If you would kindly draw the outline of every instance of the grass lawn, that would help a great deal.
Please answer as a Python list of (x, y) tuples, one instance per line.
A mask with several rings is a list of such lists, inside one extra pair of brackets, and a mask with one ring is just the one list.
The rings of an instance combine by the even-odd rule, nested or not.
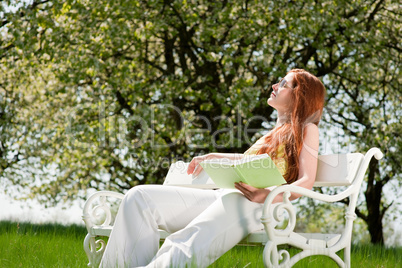
[[(86, 234), (86, 227), (75, 225), (66, 226), (55, 224), (45, 224), (41, 225), (26, 223), (19, 223), (4, 221), (0, 221), (0, 267), (87, 267), (87, 260), (86, 255), (83, 249), (83, 240)], [(402, 248), (387, 248), (369, 245), (352, 246), (352, 267), (402, 267)], [(213, 264), (209, 267), (263, 267), (262, 257), (263, 247), (251, 247), (237, 246), (225, 254)], [(293, 267), (338, 267), (335, 263), (328, 258), (323, 256), (317, 256), (304, 259), (298, 263)]]

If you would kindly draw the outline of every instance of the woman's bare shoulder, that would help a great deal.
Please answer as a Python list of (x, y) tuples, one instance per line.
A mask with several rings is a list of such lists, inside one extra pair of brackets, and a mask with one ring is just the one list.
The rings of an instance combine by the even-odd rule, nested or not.
[(305, 125), (303, 130), (305, 134), (309, 135), (308, 134), (310, 133), (311, 134), (318, 134), (318, 126), (316, 124), (312, 123), (309, 123)]
[(319, 131), (318, 126), (312, 123), (310, 124), (308, 124), (305, 126), (303, 131), (304, 133), (303, 141), (304, 147), (309, 147), (309, 148), (314, 150), (318, 150), (319, 142)]

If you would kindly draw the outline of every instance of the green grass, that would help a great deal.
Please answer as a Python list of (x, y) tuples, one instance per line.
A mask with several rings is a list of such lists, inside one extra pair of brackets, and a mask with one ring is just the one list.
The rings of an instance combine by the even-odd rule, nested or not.
[[(376, 267), (376, 268), (383, 267), (389, 267), (391, 268), (402, 267), (402, 248), (386, 248), (381, 246), (369, 245), (352, 245), (351, 260), (351, 267), (363, 267), (367, 268)], [(263, 247), (253, 247), (237, 246), (225, 254), (212, 265), (210, 267), (218, 268), (219, 267), (263, 267)], [(337, 264), (328, 257), (324, 256), (311, 256), (300, 261), (293, 267), (318, 268), (325, 268), (338, 267)], [(299, 251), (295, 249), (288, 249), (291, 255), (292, 256)]]
[[(26, 223), (18, 223), (6, 221), (0, 221), (0, 267), (87, 267), (87, 260), (86, 255), (83, 249), (83, 240), (86, 234), (86, 227), (75, 225), (65, 226), (57, 224), (45, 224), (41, 225)], [(378, 246), (368, 245), (352, 246), (352, 267), (402, 267), (402, 248), (386, 248)], [(263, 247), (253, 247), (237, 246), (225, 254), (213, 264), (209, 267), (251, 267), (263, 267), (262, 255), (263, 253)], [(322, 268), (338, 266), (326, 256), (314, 256), (303, 260), (297, 263), (295, 267), (317, 267)], [(294, 253), (295, 249), (289, 252)]]
[(26, 223), (18, 223), (3, 221), (0, 224), (0, 267), (86, 267), (87, 260), (85, 252), (83, 250), (83, 239), (86, 235), (86, 231), (84, 227), (76, 225), (65, 226), (56, 224), (45, 224), (41, 225)]

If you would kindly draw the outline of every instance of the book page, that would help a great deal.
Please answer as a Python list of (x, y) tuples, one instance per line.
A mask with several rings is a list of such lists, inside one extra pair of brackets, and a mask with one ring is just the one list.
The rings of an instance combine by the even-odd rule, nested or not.
[(229, 159), (217, 159), (207, 160), (199, 163), (208, 174), (218, 187), (223, 188), (234, 189), (234, 183), (241, 181), (257, 188), (265, 188), (286, 183), (286, 182), (277, 168), (274, 163), (267, 154), (261, 154), (263, 155), (247, 156), (240, 160), (233, 161)]
[(243, 158), (235, 160), (232, 160), (228, 158), (219, 158), (204, 160), (203, 163), (216, 163), (224, 165), (229, 165), (233, 166), (236, 165), (253, 161), (257, 159), (267, 158), (269, 157), (268, 154), (265, 153), (265, 154), (245, 156)]
[(177, 161), (171, 165), (163, 184), (165, 185), (176, 186), (191, 187), (195, 188), (212, 189), (218, 188), (205, 171), (202, 171), (198, 176), (194, 177), (191, 175), (187, 174), (187, 171), (189, 163), (181, 161)]
[(218, 159), (222, 161), (212, 161), (209, 160), (199, 163), (212, 179), (216, 185), (220, 188), (236, 189), (235, 188), (233, 183), (241, 181), (241, 179), (233, 167), (233, 161), (229, 162)]
[(276, 166), (273, 161), (269, 158), (262, 158), (253, 161), (239, 164), (235, 166), (236, 171), (244, 178), (244, 182), (254, 187), (259, 188), (266, 188), (272, 186), (279, 185), (287, 183), (286, 182)]

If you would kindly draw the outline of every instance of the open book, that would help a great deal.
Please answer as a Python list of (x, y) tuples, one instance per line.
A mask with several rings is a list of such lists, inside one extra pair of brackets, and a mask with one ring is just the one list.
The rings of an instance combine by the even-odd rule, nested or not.
[(219, 188), (235, 188), (233, 183), (240, 181), (257, 188), (266, 188), (272, 186), (280, 185), (285, 183), (287, 183), (268, 154), (260, 154), (262, 155), (247, 156), (239, 160), (231, 160), (223, 158), (221, 159), (216, 159), (206, 160), (200, 163), (202, 167)]

